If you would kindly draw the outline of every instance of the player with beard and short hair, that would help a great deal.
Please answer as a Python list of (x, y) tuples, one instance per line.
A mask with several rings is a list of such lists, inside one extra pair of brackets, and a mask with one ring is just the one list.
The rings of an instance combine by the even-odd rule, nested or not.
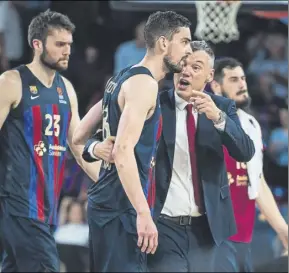
[[(156, 12), (150, 15), (146, 23), (144, 33), (147, 49), (147, 53), (141, 62), (131, 67), (126, 68), (112, 78), (107, 84), (102, 102), (97, 104), (84, 118), (75, 133), (74, 141), (84, 143), (91, 134), (90, 125), (102, 120), (103, 124), (103, 138), (115, 137), (115, 147), (112, 153), (114, 164), (103, 162), (98, 183), (89, 190), (88, 215), (90, 231), (91, 271), (96, 272), (111, 272), (115, 271), (134, 272), (140, 272), (147, 271), (146, 254), (155, 252), (158, 245), (158, 233), (153, 219), (155, 206), (155, 158), (162, 130), (162, 120), (158, 90), (158, 83), (168, 72), (177, 73), (182, 71), (182, 60), (192, 51), (190, 46), (191, 36), (189, 19), (171, 11), (165, 12)], [(87, 143), (91, 148), (91, 154), (97, 142), (93, 140)]]
[(97, 180), (97, 170), (100, 164), (89, 164), (83, 161), (82, 156), (83, 146), (77, 146), (72, 144), (73, 133), (80, 120), (78, 113), (77, 98), (72, 84), (58, 73), (67, 69), (72, 41), (72, 37), (75, 27), (67, 16), (49, 10), (35, 17), (30, 23), (28, 33), (28, 41), (34, 53), (32, 62), (5, 72), (0, 76), (0, 212), (0, 231), (3, 239), (4, 255), (2, 266), (2, 272), (59, 272), (59, 261), (55, 242), (53, 236), (53, 232), (57, 224), (57, 210), (59, 197), (63, 183), (67, 142), (77, 161), (93, 180)]
[(238, 162), (231, 157), (224, 147), (224, 152), (227, 169), (234, 212), (237, 228), (237, 233), (229, 238), (219, 248), (217, 252), (216, 265), (215, 272), (252, 272), (251, 252), (250, 247), (252, 239), (255, 217), (255, 204), (257, 204), (261, 212), (265, 215), (266, 219), (279, 236), (286, 250), (288, 250), (288, 226), (280, 213), (273, 196), (265, 180), (263, 172), (263, 148), (261, 130), (259, 123), (254, 117), (244, 111), (250, 107), (251, 99), (248, 92), (246, 77), (241, 63), (232, 58), (223, 58), (215, 62), (215, 74), (211, 87), (214, 93), (231, 99), (235, 101), (237, 108), (237, 112), (243, 129), (253, 140), (255, 148), (255, 155), (248, 163)]

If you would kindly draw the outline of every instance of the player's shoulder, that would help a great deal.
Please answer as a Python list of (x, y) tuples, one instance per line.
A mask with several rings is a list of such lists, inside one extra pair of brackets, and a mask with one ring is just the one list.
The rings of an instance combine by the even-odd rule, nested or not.
[(63, 81), (65, 85), (66, 89), (70, 89), (66, 91), (71, 91), (72, 88), (72, 92), (74, 90), (73, 86), (70, 80), (69, 80), (65, 77), (62, 75), (60, 75), (60, 76)]
[(158, 83), (155, 79), (150, 76), (146, 74), (137, 74), (128, 79), (123, 85), (125, 92), (128, 92), (133, 93), (140, 98), (149, 95), (154, 100), (157, 95), (158, 91)]
[(17, 85), (21, 84), (21, 78), (18, 70), (8, 70), (6, 71), (0, 75), (0, 80), (1, 84), (7, 85), (6, 84), (10, 86), (11, 85)]
[(73, 97), (74, 100), (76, 97), (76, 93), (73, 85), (69, 79), (68, 79), (62, 75), (60, 75), (64, 83), (66, 90), (67, 93), (70, 99)]
[(0, 96), (1, 98), (5, 98), (9, 101), (10, 101), (13, 106), (13, 108), (17, 106), (19, 103), (21, 99), (22, 95), (22, 83), (20, 75), (18, 71), (16, 70), (8, 70), (0, 75)]
[(153, 78), (151, 74), (147, 73), (140, 72), (142, 73), (137, 73), (128, 78), (127, 82), (131, 82), (135, 84), (140, 84), (140, 86), (138, 87), (142, 88), (144, 86), (158, 87), (158, 82)]
[(240, 109), (239, 111), (243, 117), (246, 117), (249, 122), (255, 127), (261, 128), (260, 124), (255, 117), (251, 114), (245, 111)]

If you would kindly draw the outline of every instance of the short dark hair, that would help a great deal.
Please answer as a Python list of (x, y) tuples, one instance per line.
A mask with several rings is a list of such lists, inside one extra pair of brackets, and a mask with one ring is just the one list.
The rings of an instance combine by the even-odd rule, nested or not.
[(41, 40), (43, 43), (45, 42), (50, 30), (53, 29), (64, 29), (72, 33), (74, 33), (75, 29), (75, 26), (70, 20), (67, 16), (57, 12), (51, 11), (49, 9), (46, 11), (41, 13), (32, 19), (28, 29), (28, 42), (30, 47), (33, 48), (32, 41), (35, 39)]
[(144, 31), (144, 35), (146, 43), (147, 48), (150, 49), (154, 48), (156, 42), (159, 37), (163, 36), (170, 40), (171, 40), (174, 34), (178, 32), (181, 27), (191, 27), (191, 22), (185, 17), (172, 11), (166, 11), (164, 12), (158, 11), (150, 15), (146, 23)]
[(204, 51), (211, 57), (212, 61), (212, 67), (214, 67), (215, 55), (213, 50), (207, 42), (203, 40), (196, 40), (191, 42), (191, 48), (193, 52), (200, 51)]
[(224, 70), (225, 68), (229, 69), (233, 69), (240, 66), (241, 67), (243, 68), (242, 64), (236, 59), (230, 57), (227, 57), (223, 58), (216, 60), (214, 70), (215, 68), (214, 79), (214, 80), (220, 83), (223, 81), (224, 75)]

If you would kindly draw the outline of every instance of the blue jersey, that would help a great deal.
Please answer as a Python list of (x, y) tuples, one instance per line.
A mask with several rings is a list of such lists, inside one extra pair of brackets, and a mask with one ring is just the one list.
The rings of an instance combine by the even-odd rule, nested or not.
[(22, 98), (19, 104), (16, 108), (11, 110), (0, 132), (0, 172), (1, 176), (0, 187), (1, 196), (5, 201), (9, 212), (14, 215), (36, 219), (46, 223), (53, 224), (57, 224), (57, 207), (64, 176), (65, 158), (67, 147), (67, 138), (71, 115), (71, 111), (69, 99), (64, 82), (60, 74), (56, 73), (52, 86), (49, 88), (45, 87), (34, 75), (27, 66), (23, 65), (15, 69), (19, 71), (22, 83)]
[[(157, 95), (156, 107), (153, 114), (149, 119), (145, 121), (143, 129), (139, 140), (135, 147), (135, 156), (137, 163), (140, 180), (145, 195), (152, 214), (153, 214), (155, 202), (155, 159), (158, 145), (162, 130), (162, 119), (159, 98)], [(121, 184), (115, 164), (110, 164), (103, 162), (100, 172), (99, 181), (90, 188), (88, 194), (90, 203), (96, 206), (111, 209), (120, 212), (133, 208)], [(124, 82), (131, 77), (138, 74), (146, 74), (152, 77), (150, 71), (144, 67), (135, 67), (125, 69), (110, 80), (106, 86), (103, 101), (103, 138), (110, 136), (116, 136), (121, 113), (118, 102), (118, 98), (121, 87)]]

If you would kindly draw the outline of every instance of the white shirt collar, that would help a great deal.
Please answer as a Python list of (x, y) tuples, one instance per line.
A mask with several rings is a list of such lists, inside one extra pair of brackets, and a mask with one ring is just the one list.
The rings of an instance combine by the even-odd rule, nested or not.
[(183, 99), (175, 92), (175, 100), (177, 108), (182, 111), (183, 110), (185, 109), (188, 103), (188, 102)]

